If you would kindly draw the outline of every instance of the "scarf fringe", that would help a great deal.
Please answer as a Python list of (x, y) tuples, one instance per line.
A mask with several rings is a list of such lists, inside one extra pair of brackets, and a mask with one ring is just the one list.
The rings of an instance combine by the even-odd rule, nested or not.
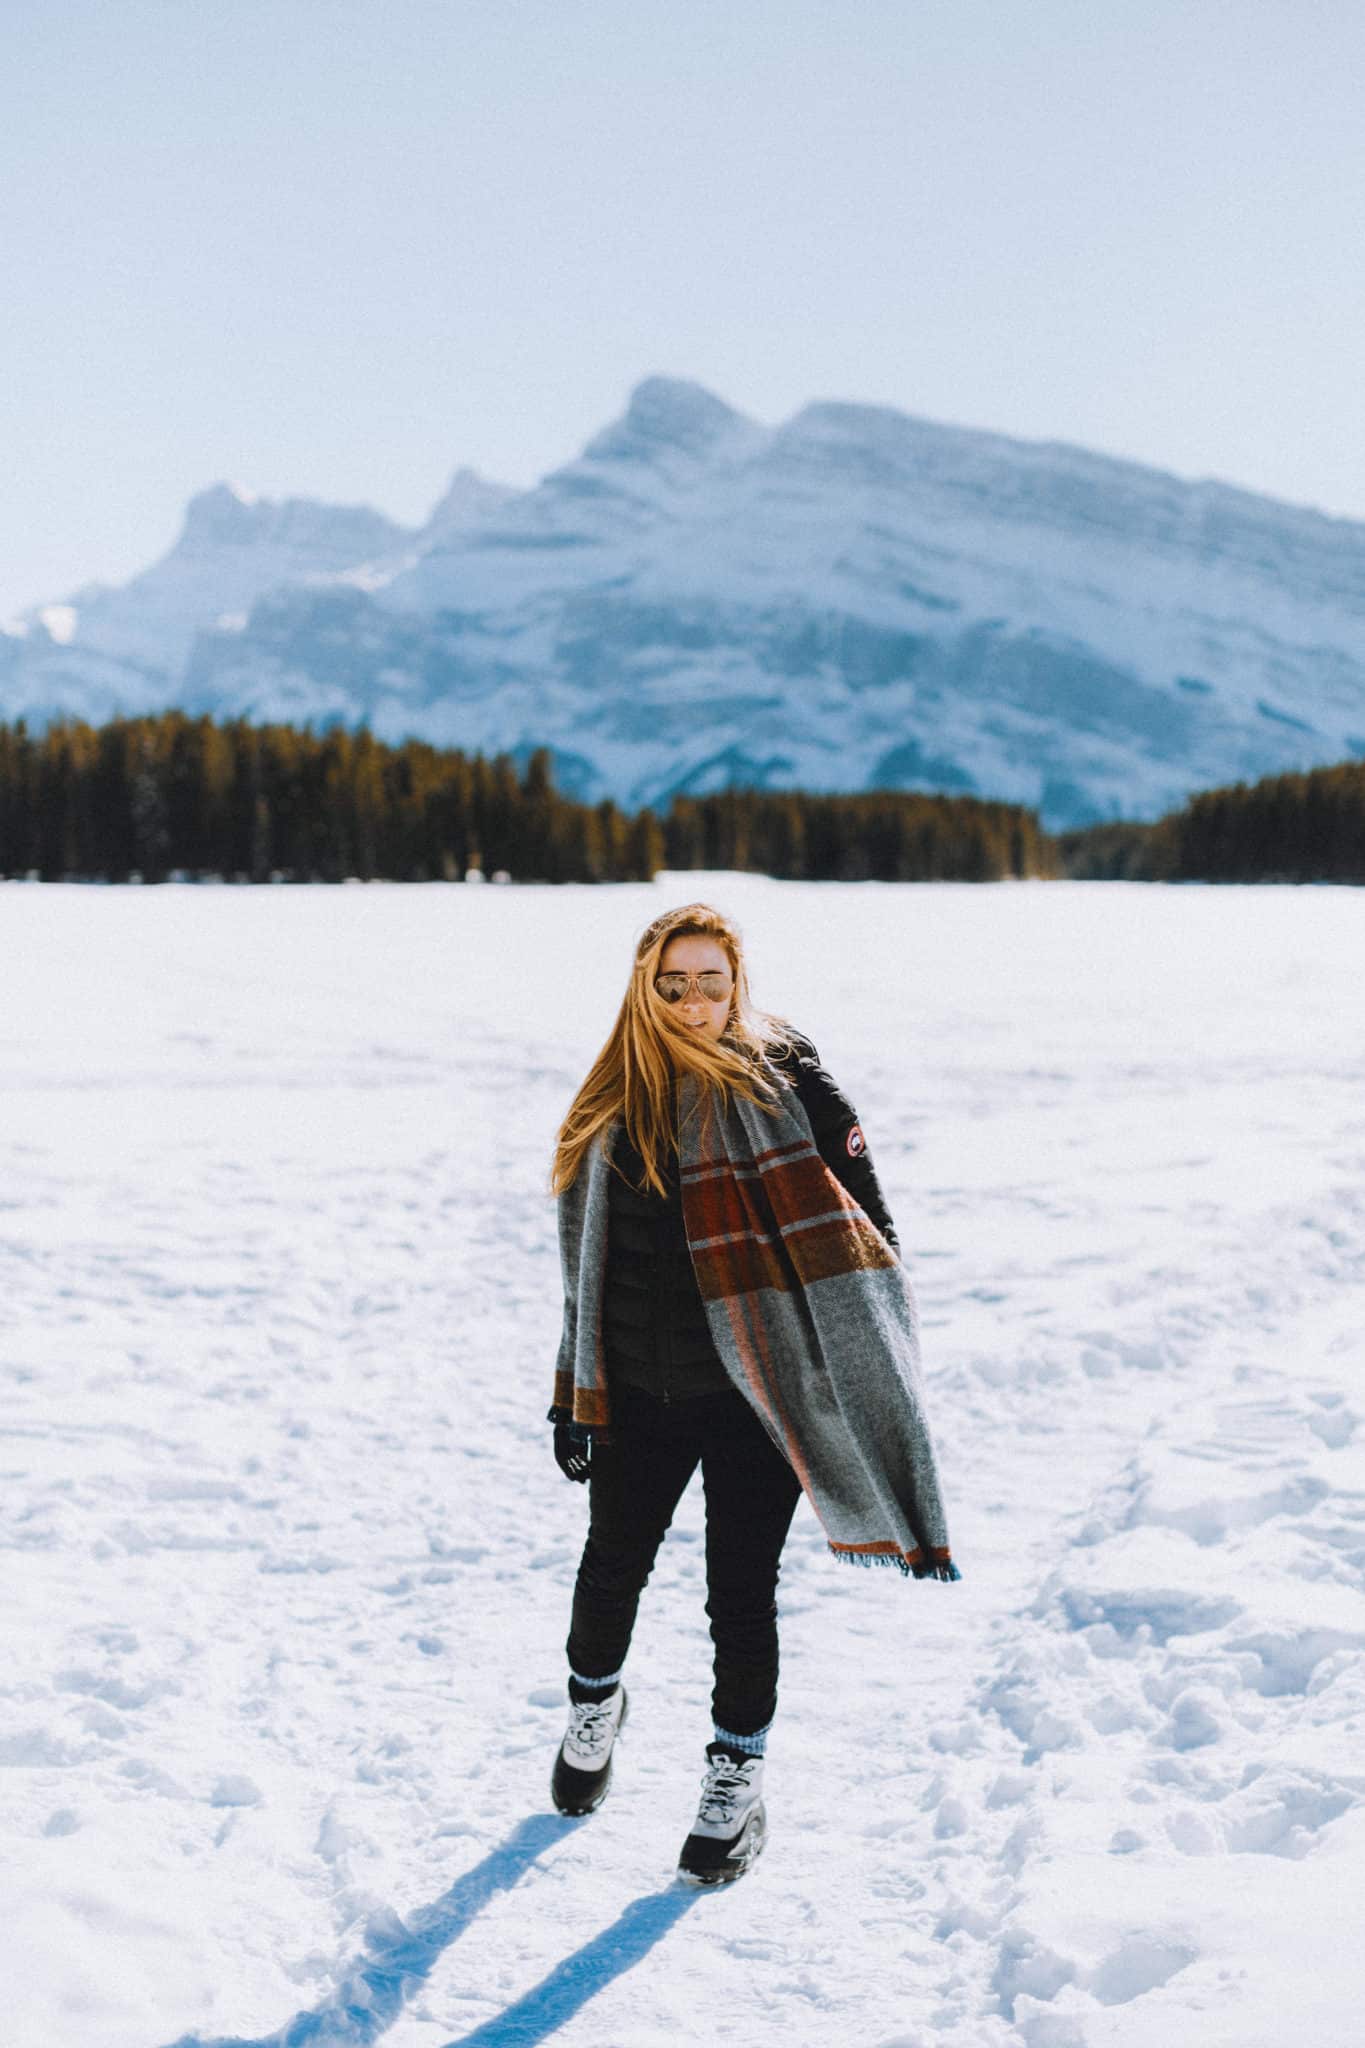
[[(903, 1575), (917, 1580), (932, 1579), (945, 1583), (961, 1581), (962, 1573), (949, 1557), (927, 1558), (921, 1552), (919, 1563), (913, 1563), (901, 1553), (886, 1551), (877, 1553), (859, 1552), (831, 1544), (827, 1546), (836, 1559), (861, 1568), (893, 1567)], [(609, 1426), (587, 1424), (574, 1420), (572, 1410), (556, 1404), (548, 1410), (547, 1420), (557, 1425), (567, 1424), (571, 1441), (585, 1448), (596, 1443), (607, 1448), (614, 1440)]]
[(832, 1543), (827, 1546), (837, 1559), (851, 1565), (864, 1568), (892, 1567), (900, 1571), (902, 1575), (920, 1580), (933, 1579), (946, 1583), (962, 1580), (962, 1573), (952, 1561), (924, 1562), (916, 1566), (901, 1554), (885, 1552), (876, 1554), (862, 1553), (841, 1548)]
[(615, 1437), (610, 1426), (603, 1424), (587, 1424), (576, 1422), (570, 1426), (570, 1434), (576, 1444), (586, 1447), (596, 1446), (606, 1448), (614, 1445)]

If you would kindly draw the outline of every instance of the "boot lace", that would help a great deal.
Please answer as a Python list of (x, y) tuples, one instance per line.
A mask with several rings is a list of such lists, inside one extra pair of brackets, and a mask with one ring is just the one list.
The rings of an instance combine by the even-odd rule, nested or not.
[(698, 1819), (704, 1824), (718, 1826), (735, 1822), (740, 1806), (750, 1789), (750, 1780), (746, 1766), (737, 1763), (731, 1758), (722, 1756), (711, 1759), (704, 1782)]
[(615, 1730), (615, 1714), (616, 1698), (614, 1694), (606, 1701), (573, 1703), (568, 1741), (575, 1747), (586, 1754), (595, 1755), (610, 1748)]

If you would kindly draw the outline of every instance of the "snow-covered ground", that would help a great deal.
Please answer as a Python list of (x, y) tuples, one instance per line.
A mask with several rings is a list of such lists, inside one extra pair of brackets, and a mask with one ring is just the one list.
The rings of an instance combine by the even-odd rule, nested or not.
[[(682, 2041), (883, 2048), (1353, 2047), (1360, 2033), (1358, 1902), (1365, 1838), (1365, 892), (1053, 884), (899, 889), (672, 877), (651, 889), (0, 889), (0, 1343), (6, 1660), (0, 1680), (5, 2048), (156, 2048), (223, 2041), (653, 2048)], [(808, 1031), (859, 1106), (916, 1275), (960, 1586), (837, 1565), (803, 1506), (783, 1568), (783, 1697), (769, 1758), (771, 1844), (750, 1878), (715, 1897), (671, 1886), (709, 1731), (699, 1498), (689, 1494), (643, 1604), (615, 1788), (599, 1815), (573, 1824), (551, 1814), (546, 1782), (562, 1723), (562, 1640), (586, 1500), (554, 1470), (544, 1420), (560, 1301), (546, 1163), (556, 1121), (615, 1010), (635, 931), (661, 903), (705, 890), (747, 926), (758, 995)]]

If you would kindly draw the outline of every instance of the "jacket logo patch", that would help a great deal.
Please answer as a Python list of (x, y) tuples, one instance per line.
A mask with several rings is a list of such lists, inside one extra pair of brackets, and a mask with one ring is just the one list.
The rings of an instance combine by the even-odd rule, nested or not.
[(848, 1131), (846, 1139), (846, 1148), (849, 1156), (855, 1158), (861, 1156), (866, 1151), (866, 1142), (860, 1126), (855, 1123)]

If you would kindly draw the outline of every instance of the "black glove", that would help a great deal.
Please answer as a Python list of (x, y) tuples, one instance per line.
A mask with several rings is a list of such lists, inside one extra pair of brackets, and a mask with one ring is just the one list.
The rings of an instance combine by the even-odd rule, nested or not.
[(589, 1476), (591, 1440), (576, 1434), (571, 1423), (559, 1422), (554, 1425), (553, 1441), (554, 1455), (561, 1472), (570, 1480), (579, 1483), (586, 1482)]

